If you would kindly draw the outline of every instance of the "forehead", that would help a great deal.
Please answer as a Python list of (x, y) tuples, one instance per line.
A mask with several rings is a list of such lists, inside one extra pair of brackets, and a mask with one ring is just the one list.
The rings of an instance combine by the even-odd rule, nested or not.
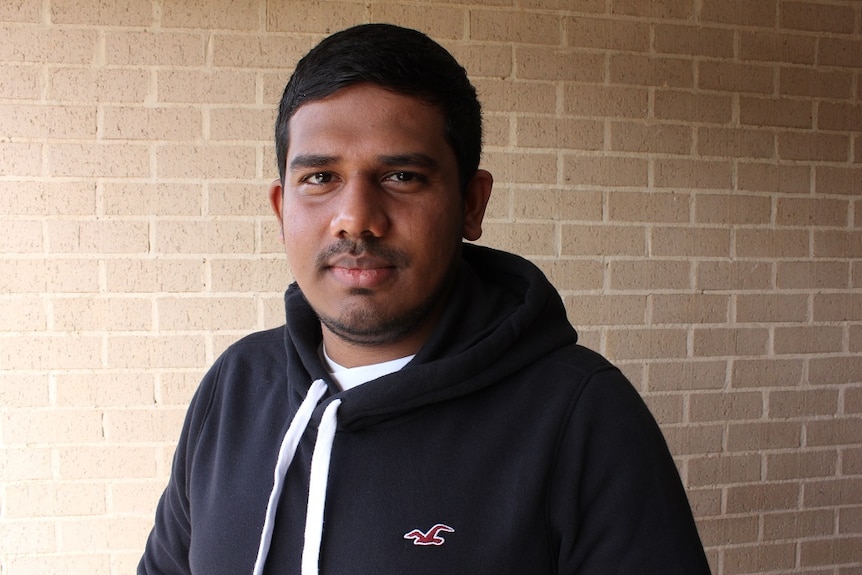
[(343, 88), (325, 97), (307, 102), (298, 107), (290, 119), (288, 157), (310, 147), (354, 146), (360, 142), (386, 148), (420, 147), (425, 148), (444, 148), (453, 153), (447, 139), (445, 117), (439, 106), (431, 104), (420, 98), (390, 91), (372, 84), (359, 84)]

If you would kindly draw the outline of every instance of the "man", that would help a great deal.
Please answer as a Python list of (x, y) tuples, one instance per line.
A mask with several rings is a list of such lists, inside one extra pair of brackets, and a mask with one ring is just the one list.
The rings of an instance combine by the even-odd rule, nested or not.
[(276, 128), (279, 177), (269, 191), (282, 230), (286, 254), (296, 281), (285, 293), (287, 326), (247, 337), (230, 348), (210, 370), (192, 401), (167, 486), (138, 573), (143, 574), (520, 574), (705, 574), (709, 571), (682, 485), (657, 425), (632, 386), (605, 359), (579, 346), (558, 294), (536, 267), (517, 256), (461, 243), (478, 239), (492, 184), (492, 175), (478, 168), (481, 145), (481, 109), (465, 73), (448, 52), (419, 32), (384, 24), (350, 28), (324, 40), (299, 62), (282, 98)]

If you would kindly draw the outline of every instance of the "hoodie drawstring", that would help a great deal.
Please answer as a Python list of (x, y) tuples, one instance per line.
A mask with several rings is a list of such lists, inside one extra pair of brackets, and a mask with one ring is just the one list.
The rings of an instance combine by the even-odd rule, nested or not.
[[(318, 437), (313, 451), (305, 532), (305, 541), (302, 556), (302, 575), (311, 575), (317, 572), (322, 532), (329, 464), (337, 423), (337, 410), (341, 400), (335, 400), (325, 409), (318, 431)], [(281, 496), (287, 471), (293, 459), (300, 440), (311, 419), (314, 409), (327, 391), (327, 384), (319, 379), (314, 381), (290, 424), (281, 444), (274, 472), (274, 482), (268, 503), (258, 552), (252, 575), (262, 575), (270, 548), (278, 504)]]

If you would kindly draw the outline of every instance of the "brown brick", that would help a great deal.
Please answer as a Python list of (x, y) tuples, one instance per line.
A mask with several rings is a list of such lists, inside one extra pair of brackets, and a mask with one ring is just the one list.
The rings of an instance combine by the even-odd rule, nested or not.
[(483, 115), (483, 145), (487, 148), (493, 148), (497, 147), (504, 148), (509, 147), (514, 145), (514, 139), (512, 127), (514, 123), (514, 119), (508, 116), (500, 114), (494, 114), (492, 115)]
[(21, 447), (9, 447), (4, 443), (0, 450), (4, 465), (0, 467), (0, 480), (10, 483), (17, 481), (28, 481), (52, 478), (52, 450), (33, 446)]
[(529, 80), (542, 80), (597, 83), (602, 83), (604, 79), (604, 56), (600, 54), (580, 52), (568, 49), (526, 46), (515, 48), (515, 72), (517, 78)]
[(254, 72), (245, 70), (222, 70), (210, 71), (198, 70), (165, 69), (157, 71), (158, 102), (179, 103), (188, 103), (193, 104), (203, 102), (218, 104), (255, 104), (256, 85)]
[(687, 344), (686, 329), (635, 329), (627, 328), (619, 330), (612, 329), (608, 331), (606, 352), (613, 359), (681, 358), (686, 356)]
[[(841, 465), (842, 475), (858, 475), (862, 474), (862, 447), (854, 446), (853, 447), (840, 450)], [(845, 532), (850, 530), (845, 527), (841, 531)], [(857, 530), (857, 532), (862, 532), (862, 530)]]
[(250, 253), (254, 252), (255, 234), (253, 222), (243, 221), (217, 220), (213, 221), (207, 220), (171, 221), (158, 221), (154, 234), (155, 238), (154, 249), (157, 253), (183, 253), (188, 254), (217, 253), (221, 254), (232, 253)]
[(644, 228), (631, 226), (584, 225), (563, 224), (561, 231), (561, 255), (582, 255), (615, 256), (625, 255), (634, 256), (642, 256), (646, 254), (646, 237)]
[(727, 367), (725, 361), (687, 361), (683, 362), (650, 362), (648, 369), (648, 390), (653, 391), (677, 391), (700, 390), (712, 390), (723, 389), (725, 385)]
[(582, 221), (600, 221), (602, 217), (603, 206), (602, 194), (598, 192), (579, 190), (543, 187), (526, 189), (515, 188), (512, 192), (512, 208), (514, 217), (520, 219), (536, 219)]
[(14, 549), (17, 554), (24, 554), (35, 555), (56, 552), (56, 527), (52, 522), (45, 520), (7, 520), (0, 529), (0, 542), (4, 549)]
[(201, 66), (205, 63), (206, 49), (206, 38), (202, 32), (156, 32), (149, 30), (145, 32), (129, 31), (120, 32), (108, 30), (105, 34), (105, 60), (108, 65), (171, 66)]
[(862, 65), (862, 41), (855, 39), (828, 37), (825, 36), (820, 39), (818, 57), (818, 64), (825, 66), (832, 66), (845, 67), (858, 70)]
[(738, 294), (736, 302), (736, 321), (742, 323), (797, 322), (805, 322), (809, 316), (807, 295), (750, 294)]
[(711, 357), (766, 354), (769, 335), (767, 329), (749, 328), (695, 328), (694, 333), (693, 351), (695, 357)]
[(809, 250), (809, 236), (807, 231), (801, 230), (740, 229), (736, 234), (735, 254), (739, 257), (794, 258), (807, 257)]
[(157, 183), (118, 183), (106, 182), (104, 186), (102, 196), (105, 214), (112, 216), (198, 216), (202, 213), (203, 193), (201, 184)]
[(732, 163), (728, 161), (696, 160), (688, 159), (664, 159), (660, 158), (655, 160), (654, 177), (656, 187), (669, 188), (728, 189), (732, 187)]
[(164, 0), (161, 12), (161, 25), (167, 28), (219, 28), (235, 30), (259, 30), (259, 3), (255, 0), (245, 0), (233, 1), (229, 0), (201, 1)]
[(818, 102), (818, 129), (842, 131), (862, 131), (862, 105), (832, 102)]
[(845, 479), (828, 479), (816, 481), (809, 481), (804, 484), (803, 503), (803, 508), (831, 507), (845, 505), (857, 505), (862, 504), (862, 479), (856, 478), (847, 478)]
[[(528, 8), (534, 8), (544, 10), (563, 10), (586, 14), (599, 13), (604, 13), (606, 10), (606, 0), (581, 0), (577, 4), (573, 4), (568, 0), (519, 0), (518, 5)], [(479, 3), (490, 5), (498, 5), (507, 6), (512, 3), (508, 0), (483, 0)]]
[(843, 331), (841, 327), (825, 326), (802, 326), (800, 327), (781, 327), (775, 328), (774, 341), (775, 353), (782, 354), (828, 353), (842, 350)]
[(619, 54), (610, 56), (610, 82), (615, 83), (644, 86), (642, 85), (677, 88), (689, 88), (694, 86), (694, 66), (691, 60), (681, 58), (663, 57), (655, 57), (640, 55)]
[(730, 245), (730, 233), (728, 229), (708, 228), (652, 227), (650, 237), (650, 254), (657, 257), (673, 256), (706, 257), (713, 256), (721, 256), (729, 253)]
[(630, 16), (634, 16), (663, 19), (690, 19), (693, 14), (694, 8), (692, 0), (664, 0), (660, 2), (649, 2), (645, 3), (637, 0), (614, 0), (611, 5), (611, 13)]
[(655, 50), (660, 53), (664, 53), (721, 58), (733, 58), (733, 31), (729, 29), (714, 28), (703, 26), (660, 25), (656, 25), (654, 29), (655, 41)]
[[(159, 405), (187, 406), (199, 384), (203, 374), (193, 372), (184, 371), (180, 372), (166, 372), (160, 374), (156, 389), (156, 398)], [(283, 318), (283, 306), (282, 304), (282, 320)]]
[(817, 541), (802, 541), (801, 546), (801, 565), (806, 566), (831, 566), (837, 564), (850, 564), (857, 565), (862, 564), (862, 537), (856, 536), (852, 537), (833, 538)]
[[(556, 111), (557, 90), (550, 84), (520, 81), (489, 79), (478, 79), (474, 83), (485, 111), (490, 112), (496, 111), (508, 113), (539, 113), (546, 114)], [(577, 106), (572, 109), (578, 110)]]
[(698, 62), (698, 87), (703, 89), (730, 92), (771, 94), (774, 90), (774, 72), (771, 67), (752, 64), (743, 64), (705, 60)]
[(7, 39), (0, 48), (0, 61), (9, 62), (23, 62), (76, 64), (89, 65), (95, 60), (98, 47), (98, 33), (95, 29), (84, 30), (13, 26), (0, 25), (0, 32)]
[(811, 385), (827, 385), (850, 384), (856, 383), (862, 380), (862, 362), (859, 361), (858, 357), (849, 356), (847, 357), (813, 358), (809, 361), (809, 369), (808, 380)]
[(814, 226), (847, 227), (850, 210), (849, 202), (845, 200), (790, 198), (779, 198), (777, 204), (776, 223), (780, 225), (793, 226), (804, 226), (809, 227)]
[(140, 373), (124, 373), (122, 378), (118, 378), (115, 374), (101, 372), (84, 374), (74, 373), (57, 374), (56, 379), (56, 402), (58, 407), (67, 407), (88, 408), (107, 406), (134, 406), (153, 405), (154, 384), (152, 375)]
[(691, 128), (685, 125), (625, 122), (612, 122), (611, 127), (611, 138), (610, 142), (612, 150), (646, 153), (662, 153), (682, 155), (686, 155), (691, 152), (693, 139)]
[(739, 30), (740, 45), (739, 54), (740, 60), (763, 61), (814, 65), (816, 58), (817, 38), (809, 35), (776, 32), (769, 30)]
[[(219, 292), (249, 293), (270, 292), (280, 293), (286, 289), (290, 278), (284, 256), (269, 259), (262, 259), (258, 258), (245, 260), (230, 259), (222, 260), (217, 259), (209, 260), (212, 291)], [(279, 305), (283, 308), (283, 303), (279, 299)]]
[(206, 146), (162, 145), (158, 147), (156, 153), (156, 172), (160, 178), (194, 179), (211, 178), (250, 179), (254, 177), (256, 169), (255, 150), (253, 146), (229, 145)]
[(760, 126), (769, 126), (803, 128), (811, 128), (813, 124), (813, 111), (812, 104), (807, 101), (779, 98), (744, 97), (740, 97), (740, 122), (747, 125)]
[(44, 83), (43, 74), (41, 68), (36, 66), (0, 64), (0, 71), (3, 77), (3, 82), (0, 82), (0, 98), (6, 99), (35, 101), (41, 99)]
[(696, 289), (722, 290), (737, 289), (737, 290), (766, 289), (772, 286), (771, 273), (772, 265), (768, 262), (757, 262), (701, 261), (697, 263)]
[(41, 175), (42, 169), (42, 154), (43, 147), (37, 144), (10, 142), (0, 142), (0, 176), (8, 176), (12, 175), (21, 176), (37, 176)]
[(730, 514), (763, 511), (796, 510), (800, 495), (800, 487), (798, 483), (770, 483), (741, 486), (730, 486), (727, 490), (727, 507), (726, 512)]
[(664, 260), (619, 260), (610, 262), (610, 285), (613, 289), (624, 290), (691, 289), (691, 264), (686, 261)]
[(84, 144), (68, 143), (49, 145), (47, 149), (48, 172), (53, 176), (96, 178), (100, 177), (113, 178), (149, 178), (149, 151), (147, 146), (141, 144), (117, 143), (88, 143)]
[(9, 216), (22, 216), (45, 215), (59, 216), (93, 214), (96, 210), (96, 183), (92, 181), (79, 181), (70, 180), (62, 182), (50, 181), (18, 181), (0, 182), (0, 213)]
[(147, 99), (149, 79), (146, 71), (139, 69), (116, 69), (70, 68), (49, 69), (48, 78), (48, 95), (51, 100), (86, 104), (116, 102), (142, 103)]
[[(737, 388), (786, 387), (798, 387), (801, 383), (804, 363), (800, 360), (764, 359), (737, 359), (733, 361), (732, 378), (732, 387)], [(771, 407), (770, 416), (777, 416)], [(797, 394), (789, 397), (799, 397)], [(778, 394), (777, 398), (783, 397)]]
[(142, 368), (157, 365), (161, 368), (192, 367), (198, 367), (206, 363), (206, 348), (204, 336), (174, 335), (163, 335), (123, 335), (109, 336), (107, 340), (107, 352), (108, 366), (119, 368)]
[(771, 544), (757, 543), (752, 545), (735, 547), (727, 550), (724, 555), (724, 574), (733, 575), (745, 573), (761, 573), (773, 571), (786, 572), (796, 566), (796, 547), (794, 543), (787, 543)]
[(836, 475), (837, 465), (837, 451), (833, 450), (810, 451), (805, 450), (787, 453), (766, 454), (766, 480), (781, 480), (829, 477)]
[[(102, 352), (101, 337), (93, 335), (63, 334), (61, 335), (37, 335), (19, 336), (5, 340), (0, 352), (0, 365), (10, 371), (43, 369), (46, 365), (54, 369), (92, 369), (102, 367)], [(35, 419), (33, 423), (22, 424), (25, 429), (36, 424)]]
[[(856, 196), (862, 194), (862, 167), (817, 166), (815, 172), (815, 179), (816, 193), (821, 194), (836, 194)], [(861, 221), (857, 220), (857, 224)]]
[(477, 40), (514, 42), (527, 44), (561, 45), (561, 19), (553, 14), (522, 11), (512, 11), (470, 10), (470, 38)]
[(247, 296), (238, 297), (203, 297), (199, 298), (179, 297), (156, 298), (157, 315), (160, 330), (185, 331), (244, 330), (254, 329), (256, 322), (256, 303), (253, 297)]
[(684, 455), (718, 453), (722, 451), (723, 425), (693, 425), (675, 426), (663, 425), (662, 430), (671, 452), (675, 455)]
[(687, 488), (687, 493), (690, 505), (695, 518), (699, 519), (707, 517), (714, 517), (721, 514), (721, 503), (722, 497), (720, 489), (697, 489)]
[(552, 226), (538, 223), (534, 224), (529, 223), (500, 225), (487, 223), (484, 227), (483, 234), (483, 241), (486, 245), (497, 246), (502, 249), (525, 255), (555, 255), (557, 251), (555, 243), (555, 234)]
[(827, 293), (825, 294), (814, 294), (814, 321), (819, 322), (833, 322), (862, 321), (862, 293), (847, 293), (843, 294)]
[(775, 146), (773, 132), (765, 130), (754, 130), (742, 128), (698, 128), (697, 133), (697, 151), (700, 156), (713, 156), (737, 158), (741, 157), (758, 158), (775, 158)]
[(778, 154), (781, 159), (815, 161), (830, 161), (843, 162), (848, 160), (850, 156), (850, 138), (844, 135), (800, 132), (786, 132), (777, 135), (778, 145)]
[(99, 331), (145, 331), (152, 328), (152, 305), (149, 300), (141, 298), (120, 298), (116, 297), (104, 298), (53, 298), (52, 303), (52, 324), (55, 330), (74, 332)]
[(8, 254), (24, 254), (28, 253), (33, 254), (43, 252), (45, 248), (43, 240), (42, 222), (34, 220), (12, 220), (3, 222), (4, 235), (0, 237), (0, 252)]
[(700, 11), (700, 17), (703, 21), (746, 26), (753, 26), (769, 28), (774, 27), (777, 21), (777, 0), (753, 2), (745, 0), (702, 0), (702, 5)]
[(590, 120), (579, 120), (560, 118), (536, 117), (526, 117), (517, 119), (517, 144), (523, 147), (534, 148), (568, 149), (583, 150), (601, 150), (604, 145), (604, 130), (602, 122)]
[(218, 108), (209, 111), (210, 127), (209, 137), (213, 140), (255, 140), (269, 142), (272, 138), (273, 127), (275, 123), (275, 109), (249, 109), (245, 108), (233, 109)]
[(761, 451), (779, 449), (798, 449), (802, 444), (802, 422), (782, 422), (770, 421), (768, 422), (760, 422), (732, 423), (728, 426), (727, 443), (728, 452), (741, 451)]
[(484, 166), (494, 174), (496, 180), (505, 183), (548, 183), (557, 181), (557, 155), (553, 153), (536, 152), (519, 154), (503, 152), (492, 152), (484, 154), (483, 161)]
[(854, 33), (855, 14), (852, 6), (841, 6), (810, 2), (802, 2), (786, 1), (782, 2), (779, 25), (783, 28), (800, 30), (839, 33)]
[(0, 397), (5, 408), (34, 407), (32, 408), (49, 406), (49, 376), (45, 373), (11, 373), (7, 371), (0, 380)]
[(833, 534), (835, 522), (835, 512), (831, 510), (819, 510), (817, 511), (787, 512), (781, 513), (768, 513), (763, 516), (763, 536), (766, 541), (786, 540), (804, 538), (815, 536), (824, 536)]
[(23, 138), (36, 140), (94, 138), (97, 132), (97, 110), (95, 106), (63, 106), (10, 104), (6, 105), (0, 104), (0, 111), (3, 115), (4, 126), (7, 136), (14, 138)]
[(814, 238), (813, 253), (815, 257), (838, 258), (853, 258), (862, 253), (862, 232), (853, 231), (849, 232), (822, 230), (815, 230), (813, 234)]
[(606, 155), (598, 156), (586, 156), (566, 155), (563, 159), (563, 179), (565, 183), (572, 185), (611, 186), (646, 186), (648, 182), (648, 161), (639, 158)]
[(661, 192), (631, 192), (613, 191), (607, 193), (608, 213), (610, 221), (631, 222), (650, 222), (683, 223), (690, 221), (689, 215), (691, 198), (688, 194), (672, 192), (667, 193)]
[(689, 417), (692, 422), (730, 421), (759, 419), (763, 413), (763, 398), (761, 392), (733, 392), (724, 391), (716, 393), (704, 393), (692, 394), (689, 399)]
[(99, 265), (97, 261), (80, 259), (36, 260), (0, 260), (0, 269), (4, 269), (0, 277), (0, 292), (11, 293), (49, 293), (70, 292), (74, 293), (97, 292), (99, 288)]
[(647, 296), (613, 295), (578, 295), (567, 299), (567, 309), (576, 326), (588, 325), (592, 326), (613, 325), (644, 325), (646, 320)]
[(46, 222), (46, 231), (50, 253), (68, 253), (72, 254), (91, 253), (103, 253), (142, 254), (149, 252), (149, 223), (140, 221), (94, 221), (57, 220)]
[(566, 84), (563, 88), (563, 113), (590, 117), (594, 116), (624, 118), (646, 118), (649, 110), (648, 100), (649, 96), (647, 89), (640, 87), (608, 86), (601, 86), (586, 84)]
[(843, 509), (839, 511), (839, 533), (862, 533), (862, 508), (850, 508), (848, 509)]
[(42, 6), (39, 2), (21, 1), (16, 2), (8, 2), (0, 5), (0, 21), (5, 22), (20, 22), (39, 23), (41, 19)]
[(471, 78), (482, 77), (494, 77), (503, 78), (512, 76), (514, 72), (513, 50), (512, 46), (479, 44), (453, 44), (450, 51), (456, 59), (468, 72)]
[(649, 52), (650, 28), (646, 23), (606, 18), (575, 17), (565, 19), (566, 41), (567, 45), (577, 47), (610, 50), (619, 50), (641, 52)]
[(114, 259), (106, 261), (107, 291), (121, 293), (125, 292), (140, 293), (154, 292), (159, 293), (194, 292), (201, 291), (204, 286), (204, 263), (199, 259)]
[[(266, 31), (271, 32), (300, 32), (320, 34), (327, 34), (362, 22), (367, 8), (360, 3), (352, 2), (334, 2), (326, 1), (320, 2), (300, 0), (295, 0), (288, 3), (283, 3), (276, 0), (266, 0)], [(304, 47), (303, 53), (310, 49), (314, 43), (309, 40), (309, 45)]]
[(700, 487), (730, 483), (751, 482), (758, 482), (761, 478), (761, 456), (753, 454), (747, 455), (730, 455), (723, 454), (694, 458), (689, 461), (688, 474), (688, 481), (689, 485)]
[(771, 198), (760, 196), (748, 196), (736, 194), (696, 194), (695, 199), (695, 219), (698, 223), (731, 225), (735, 224), (752, 225), (769, 223), (771, 218)]
[(53, 23), (66, 24), (79, 24), (107, 26), (138, 26), (142, 27), (151, 26), (154, 22), (153, 5), (147, 0), (123, 0), (119, 2), (103, 3), (95, 3), (82, 0), (54, 0), (51, 4), (50, 16)]
[(768, 399), (768, 411), (771, 418), (807, 418), (818, 416), (832, 415), (836, 413), (838, 408), (838, 391), (829, 389), (804, 389), (806, 390), (783, 391), (775, 390), (770, 392)]
[(862, 445), (862, 418), (854, 417), (845, 417), (826, 420), (814, 420), (806, 423), (806, 446), (813, 447), (848, 446), (852, 447)]
[(105, 413), (103, 423), (106, 441), (121, 443), (131, 443), (136, 441), (143, 435), (151, 441), (176, 442), (180, 434), (186, 410), (178, 407), (173, 409), (163, 408), (158, 410), (148, 409), (134, 409), (110, 410)]
[(651, 297), (651, 321), (656, 324), (671, 323), (697, 324), (712, 323), (724, 323), (728, 320), (729, 297), (725, 295), (695, 294), (657, 294)]
[(103, 137), (107, 140), (117, 139), (144, 140), (200, 140), (203, 135), (202, 130), (202, 115), (200, 109), (190, 108), (154, 108), (106, 107), (104, 113), (104, 124)]
[(783, 289), (845, 289), (849, 287), (849, 267), (847, 262), (815, 261), (777, 262), (777, 287)]
[(760, 191), (786, 193), (801, 193), (806, 194), (810, 192), (811, 184), (811, 168), (807, 166), (739, 162), (737, 169), (737, 182), (738, 189), (748, 191)]
[(699, 532), (704, 546), (715, 546), (736, 545), (757, 542), (759, 529), (757, 517), (751, 516), (749, 517), (723, 517), (704, 520), (698, 523)]
[(850, 98), (852, 93), (853, 76), (848, 72), (837, 70), (823, 70), (811, 68), (793, 67), (780, 67), (779, 72), (779, 94), (784, 95), (814, 97), (843, 98)]
[(603, 284), (603, 264), (598, 260), (583, 260), (556, 259), (551, 261), (544, 260), (536, 263), (549, 278), (556, 288), (562, 290), (592, 290), (601, 288)]
[(77, 410), (53, 409), (42, 409), (38, 410), (20, 410), (8, 411), (0, 416), (0, 426), (2, 430), (5, 444), (9, 446), (53, 444), (67, 442), (71, 437), (82, 443), (98, 442), (103, 439), (102, 433), (101, 414), (94, 411), (83, 413)]

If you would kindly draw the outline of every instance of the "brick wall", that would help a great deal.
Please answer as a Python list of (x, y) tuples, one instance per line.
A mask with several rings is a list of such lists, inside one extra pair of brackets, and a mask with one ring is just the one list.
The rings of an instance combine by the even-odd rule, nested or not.
[(186, 404), (205, 368), (228, 343), (248, 332), (281, 323), (281, 293), (288, 279), (265, 191), (276, 172), (270, 132), (276, 103), (295, 59), (328, 32), (359, 22), (388, 21), (421, 28), (453, 50), (470, 71), (486, 107), (488, 167), (498, 179), (483, 243), (524, 253), (544, 268), (558, 286), (584, 342), (617, 360), (643, 394), (660, 422), (677, 459), (715, 574), (776, 573), (859, 575), (862, 569), (862, 6), (859, 1), (727, 0), (482, 0), (458, 2), (283, 2), (269, 0), (9, 0), (0, 3), (0, 491), (0, 574), (133, 573), (166, 475)]

